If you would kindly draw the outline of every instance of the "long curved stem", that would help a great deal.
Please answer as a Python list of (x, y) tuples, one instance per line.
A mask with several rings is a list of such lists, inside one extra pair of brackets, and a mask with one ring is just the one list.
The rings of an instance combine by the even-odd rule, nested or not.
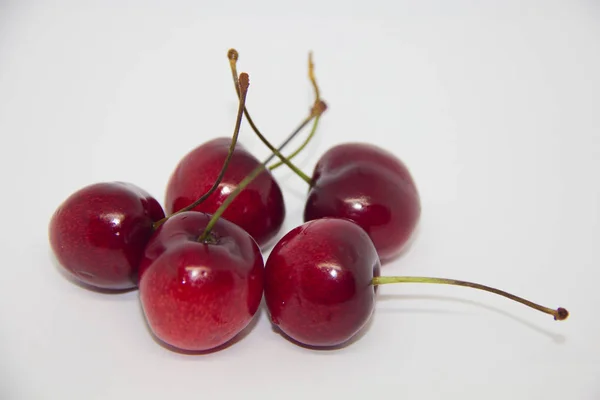
[(442, 278), (407, 276), (391, 276), (381, 277), (382, 276), (372, 278), (372, 284), (377, 285), (397, 283), (417, 283), (442, 284), (468, 287), (493, 293), (505, 297), (534, 309), (553, 316), (555, 320), (565, 320), (569, 315), (568, 311), (561, 307), (554, 309), (548, 308), (532, 302), (504, 291), (481, 284), (458, 280)]
[(223, 179), (233, 155), (238, 139), (246, 99), (249, 86), (249, 77), (247, 73), (242, 73), (238, 80), (238, 89), (240, 94), (239, 99), (239, 105), (233, 134), (227, 156), (219, 173), (212, 187), (198, 199), (194, 202), (169, 216), (162, 219), (154, 223), (154, 229), (156, 229), (165, 222), (169, 218), (180, 213), (192, 210), (207, 199), (210, 195), (214, 193)]
[[(259, 138), (269, 149), (272, 153), (280, 159), (280, 160), (309, 185), (311, 185), (311, 178), (303, 172), (281, 153), (279, 149), (276, 149), (260, 131), (252, 119), (246, 107), (244, 107), (244, 113), (248, 122), (255, 133)], [(235, 49), (230, 49), (228, 52), (228, 57), (234, 83), (238, 96), (240, 95), (237, 75), (237, 62), (239, 55)], [(315, 119), (313, 130), (316, 131), (319, 119), (315, 117), (322, 115), (321, 114), (325, 111), (327, 107), (325, 102), (319, 100), (319, 102), (314, 105), (311, 111), (311, 114)]]
[[(244, 189), (263, 171), (267, 169), (267, 164), (275, 157), (275, 153), (273, 153), (240, 182), (237, 186), (224, 201), (212, 216), (204, 231), (197, 241), (202, 242), (207, 242), (211, 231), (218, 220), (223, 214), (227, 208)], [(294, 137), (298, 135), (307, 124), (314, 118), (319, 118), (311, 113), (306, 119), (302, 121), (292, 134), (282, 143), (278, 149), (278, 152), (285, 147)]]

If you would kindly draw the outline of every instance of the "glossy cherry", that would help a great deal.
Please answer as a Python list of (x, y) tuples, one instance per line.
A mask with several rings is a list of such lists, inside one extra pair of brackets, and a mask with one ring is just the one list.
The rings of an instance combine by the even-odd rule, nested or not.
[(211, 350), (228, 342), (247, 326), (257, 311), (263, 294), (263, 280), (264, 266), (259, 247), (249, 234), (236, 225), (221, 218), (214, 226), (205, 242), (198, 241), (211, 218), (208, 214), (190, 211), (173, 216), (158, 228), (148, 243), (140, 268), (140, 299), (145, 316), (152, 331), (162, 341), (181, 350), (194, 351)]
[(286, 234), (274, 247), (267, 261), (265, 269), (265, 300), (273, 323), (294, 340), (309, 346), (335, 346), (345, 342), (356, 334), (368, 321), (373, 311), (375, 300), (375, 288), (371, 283), (372, 278), (379, 275), (380, 263), (375, 247), (364, 230), (354, 223), (347, 220), (331, 218), (324, 218), (305, 223)]
[(380, 264), (375, 247), (365, 231), (349, 220), (328, 217), (307, 222), (289, 232), (276, 244), (268, 258), (265, 269), (265, 298), (272, 322), (286, 335), (298, 343), (312, 347), (336, 347), (345, 344), (363, 328), (373, 312), (377, 285), (396, 283), (423, 283), (462, 286), (486, 291), (505, 297), (552, 316), (557, 320), (565, 320), (569, 314), (564, 308), (551, 309), (495, 288), (475, 283), (444, 278), (405, 276), (379, 276)]
[(346, 143), (331, 148), (320, 158), (313, 172), (312, 181), (304, 211), (304, 220), (308, 221), (325, 217), (347, 218), (355, 222), (365, 230), (373, 242), (382, 261), (386, 261), (398, 255), (405, 247), (415, 230), (421, 214), (420, 198), (415, 184), (407, 167), (391, 153), (376, 146), (365, 143)]
[[(265, 169), (249, 186), (245, 188), (226, 210), (223, 217), (246, 230), (260, 246), (265, 246), (279, 231), (285, 218), (285, 207), (281, 189), (270, 172)], [(217, 138), (201, 145), (187, 154), (179, 163), (171, 176), (167, 187), (165, 208), (168, 214), (178, 211), (193, 202), (211, 187), (220, 171), (229, 149), (230, 138)], [(260, 161), (238, 143), (233, 154), (230, 164), (217, 190), (201, 204), (192, 210), (196, 211), (214, 213), (229, 195), (250, 172), (260, 165)]]
[(114, 290), (130, 289), (136, 286), (134, 276), (146, 244), (153, 232), (153, 224), (165, 216), (158, 202), (146, 192), (133, 184), (117, 182), (91, 184), (72, 194), (58, 207), (51, 219), (49, 226), (49, 238), (52, 249), (60, 265), (78, 280), (95, 288)]

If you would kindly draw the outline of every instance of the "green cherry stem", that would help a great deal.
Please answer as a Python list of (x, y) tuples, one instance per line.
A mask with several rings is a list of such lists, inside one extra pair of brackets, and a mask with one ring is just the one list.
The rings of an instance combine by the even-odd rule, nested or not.
[(228, 153), (219, 174), (211, 188), (193, 203), (170, 215), (154, 223), (154, 229), (156, 229), (171, 217), (180, 213), (192, 210), (207, 199), (211, 194), (215, 192), (224, 177), (234, 152), (238, 140), (245, 103), (249, 86), (249, 77), (247, 73), (242, 73), (237, 80), (239, 88), (238, 89), (240, 94), (239, 99), (239, 105), (234, 129)]
[(504, 297), (527, 306), (534, 309), (553, 316), (555, 320), (561, 321), (566, 319), (569, 315), (568, 311), (561, 307), (554, 309), (542, 306), (525, 299), (501, 290), (480, 284), (464, 281), (451, 279), (428, 277), (406, 276), (380, 276), (372, 278), (372, 284), (377, 285), (397, 283), (416, 283), (441, 284), (468, 287), (493, 293)]
[[(319, 87), (316, 81), (316, 77), (314, 71), (314, 64), (312, 56), (312, 52), (310, 52), (308, 62), (308, 75), (314, 90), (315, 95), (315, 99), (314, 103), (315, 107), (320, 101), (320, 92)], [(313, 126), (310, 133), (299, 147), (287, 157), (289, 161), (296, 157), (308, 144), (313, 138), (317, 130), (318, 122), (319, 117), (317, 117)], [(269, 170), (273, 170), (284, 164), (282, 161), (279, 161), (269, 166)]]
[[(214, 226), (227, 208), (244, 189), (262, 172), (267, 169), (267, 164), (274, 158), (276, 153), (274, 151), (269, 157), (247, 175), (230, 194), (212, 216), (204, 231), (198, 239), (198, 242), (210, 243), (209, 235)], [(277, 150), (279, 152), (295, 137), (299, 134), (310, 121), (320, 116), (320, 114), (315, 115), (313, 110), (308, 117), (304, 119), (291, 135), (283, 142)], [(324, 107), (321, 111), (325, 111)]]
[[(244, 107), (244, 113), (249, 124), (255, 133), (259, 138), (269, 149), (272, 153), (280, 159), (280, 160), (309, 185), (311, 185), (311, 178), (303, 172), (296, 166), (268, 141), (268, 140), (260, 131), (252, 119), (246, 107)], [(325, 102), (320, 100), (314, 104), (311, 110), (311, 119), (314, 118), (313, 126), (311, 133), (314, 137), (314, 132), (316, 131), (321, 114), (325, 111), (327, 107)], [(239, 97), (239, 86), (237, 83), (237, 61), (239, 57), (239, 53), (234, 49), (230, 49), (227, 54), (235, 87)], [(288, 138), (289, 141), (292, 138)]]

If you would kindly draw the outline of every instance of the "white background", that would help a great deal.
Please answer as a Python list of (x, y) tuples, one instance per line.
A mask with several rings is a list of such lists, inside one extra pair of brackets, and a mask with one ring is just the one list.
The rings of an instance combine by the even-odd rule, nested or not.
[[(600, 399), (600, 175), (600, 1), (313, 1), (76, 1), (41, 2), (0, 0), (0, 151), (2, 199), (0, 298), (0, 399), (118, 399), (213, 398), (302, 399), (310, 398), (499, 399)], [(502, 298), (462, 288), (416, 285), (382, 287), (373, 322), (360, 340), (341, 350), (325, 352), (298, 348), (272, 331), (264, 312), (250, 334), (230, 348), (207, 356), (178, 355), (156, 344), (148, 333), (135, 291), (124, 295), (104, 295), (84, 290), (63, 277), (53, 263), (47, 240), (47, 226), (53, 210), (72, 192), (93, 182), (119, 180), (135, 183), (162, 200), (168, 176), (184, 153), (213, 137), (231, 135), (237, 105), (225, 54), (231, 46), (241, 51), (239, 68), (252, 76), (247, 105), (260, 128), (277, 144), (305, 115), (312, 101), (306, 70), (307, 52), (314, 51), (318, 79), (329, 107), (316, 139), (298, 162), (308, 174), (321, 153), (334, 144), (349, 141), (368, 141), (390, 149), (411, 168), (422, 197), (423, 213), (419, 234), (409, 252), (383, 269), (383, 274), (430, 275), (472, 280), (505, 289), (552, 307), (565, 306), (572, 317), (563, 323)], [(275, 173), (284, 191), (288, 210), (284, 232), (301, 223), (306, 186), (284, 168)], [(261, 158), (268, 154), (245, 124), (240, 139)]]

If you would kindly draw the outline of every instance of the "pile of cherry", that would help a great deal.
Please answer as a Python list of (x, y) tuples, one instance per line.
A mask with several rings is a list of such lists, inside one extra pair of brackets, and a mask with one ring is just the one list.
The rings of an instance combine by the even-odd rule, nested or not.
[[(228, 54), (239, 106), (233, 137), (214, 139), (194, 149), (183, 158), (172, 173), (166, 190), (165, 213), (157, 200), (133, 184), (118, 182), (93, 184), (74, 193), (59, 206), (50, 220), (49, 241), (59, 264), (84, 286), (103, 291), (122, 291), (137, 288), (145, 317), (154, 335), (169, 346), (188, 351), (204, 351), (218, 348), (229, 342), (249, 324), (257, 312), (264, 294), (271, 321), (284, 335), (301, 344), (313, 347), (329, 347), (344, 344), (364, 327), (373, 312), (377, 285), (389, 283), (430, 283), (466, 286), (501, 295), (563, 320), (569, 315), (565, 308), (550, 309), (500, 290), (479, 284), (451, 279), (403, 276), (391, 277), (380, 276), (380, 264), (399, 256), (413, 235), (421, 214), (419, 193), (407, 167), (390, 152), (366, 143), (340, 144), (326, 152), (318, 161), (311, 178), (307, 176), (290, 161), (313, 136), (326, 106), (320, 97), (312, 62), (309, 57), (309, 76), (315, 92), (315, 101), (306, 119), (279, 148), (275, 148), (259, 131), (245, 106), (249, 85), (248, 74), (237, 74), (237, 52), (232, 49)], [(304, 212), (304, 224), (288, 232), (276, 243), (265, 264), (261, 251), (277, 237), (284, 221), (285, 207), (282, 191), (270, 171), (284, 163), (310, 186)], [(243, 117), (273, 154), (262, 163), (237, 142)], [(281, 153), (282, 149), (312, 121), (312, 131), (301, 147), (286, 158)], [(268, 165), (274, 156), (280, 159), (279, 163)]]

